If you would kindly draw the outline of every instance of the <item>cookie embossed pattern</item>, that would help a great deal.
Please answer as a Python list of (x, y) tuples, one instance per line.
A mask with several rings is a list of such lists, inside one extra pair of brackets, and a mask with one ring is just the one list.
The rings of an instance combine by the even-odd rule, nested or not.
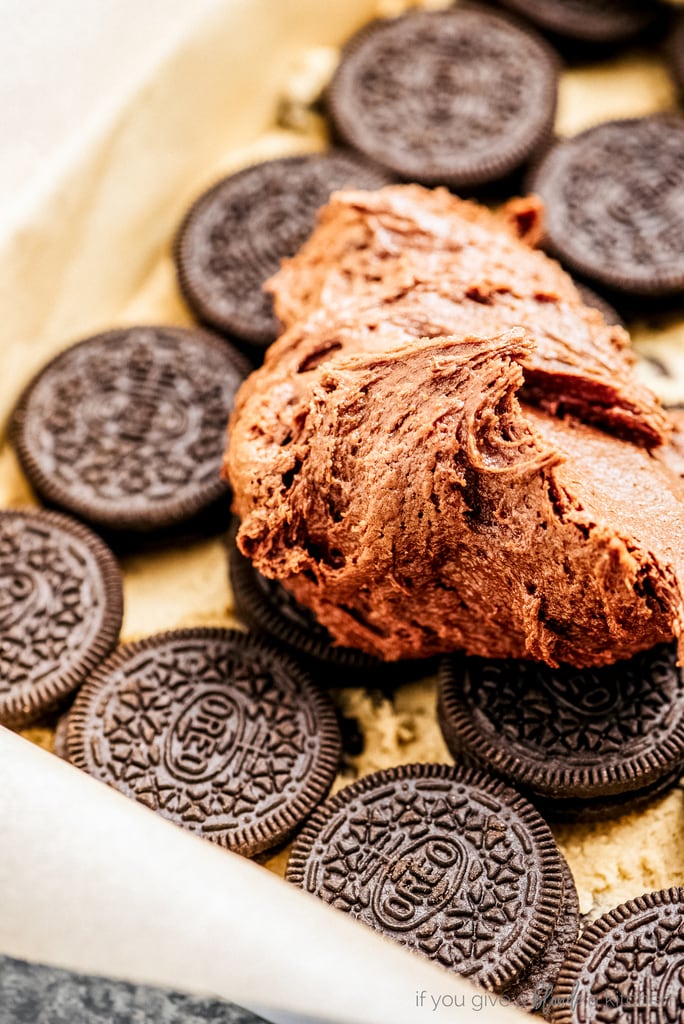
[(530, 805), (509, 788), (483, 775), (438, 764), (404, 766), (364, 777), (318, 808), (294, 844), (286, 876), (290, 881), (420, 953), (496, 992), (522, 978), (550, 941), (563, 900), (562, 862), (547, 826)]
[(327, 792), (333, 780), (339, 756), (340, 739), (333, 708), (296, 664), (247, 634), (221, 630), (189, 630), (166, 633), (122, 648), (83, 686), (68, 720), (67, 751), (70, 762), (193, 832), (246, 855), (254, 855), (283, 841)]
[(220, 181), (195, 201), (179, 229), (174, 247), (179, 285), (188, 303), (200, 320), (232, 334), (257, 347), (265, 347), (279, 335), (280, 324), (273, 310), (273, 299), (262, 285), (279, 269), (281, 260), (294, 255), (313, 229), (318, 208), (325, 203), (333, 191), (346, 186), (374, 189), (388, 183), (389, 179), (385, 172), (347, 152), (297, 156), (256, 164)]
[(551, 131), (556, 106), (557, 62), (553, 51), (541, 38), (501, 15), (487, 10), (455, 7), (446, 11), (414, 11), (396, 19), (374, 21), (347, 42), (328, 93), (329, 112), (335, 129), (347, 143), (403, 178), (428, 184), (446, 184), (462, 188), (492, 182), (514, 171), (546, 141)]
[(681, 1024), (684, 1011), (684, 915), (682, 909), (684, 889), (672, 888), (631, 900), (603, 916), (587, 929), (564, 964), (548, 1007), (554, 1024), (667, 1024)]
[(684, 763), (684, 687), (674, 645), (660, 645), (629, 660), (599, 669), (578, 671), (565, 666), (556, 669), (526, 661), (502, 661), (457, 657), (445, 658), (440, 667), (438, 718), (447, 743), (454, 756), (484, 767), (519, 787), (549, 818), (594, 819), (628, 810), (631, 801), (646, 799), (677, 783)]
[(673, 295), (684, 290), (684, 254), (681, 243), (684, 220), (684, 120), (674, 115), (628, 119), (603, 123), (557, 145), (547, 154), (531, 178), (530, 185), (546, 202), (548, 239), (552, 252), (573, 270), (598, 282), (601, 286), (641, 296)]
[(17, 728), (53, 709), (76, 689), (117, 642), (122, 617), (122, 594), (120, 573), (113, 557), (103, 543), (87, 529), (60, 514), (30, 511), (0, 511), (0, 722)]
[(80, 342), (55, 357), (31, 383), (16, 406), (11, 432), (21, 464), (35, 489), (47, 501), (102, 528), (147, 531), (183, 522), (227, 494), (218, 472), (227, 419), (238, 387), (250, 365), (224, 341), (205, 332), (180, 328), (141, 326), (110, 331)]

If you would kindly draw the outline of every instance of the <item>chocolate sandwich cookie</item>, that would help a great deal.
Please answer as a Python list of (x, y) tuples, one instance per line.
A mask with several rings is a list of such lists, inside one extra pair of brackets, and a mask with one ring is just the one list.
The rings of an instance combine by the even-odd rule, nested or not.
[(452, 656), (441, 661), (439, 677), (438, 716), (450, 752), (474, 765), (485, 767), (509, 781), (536, 803), (548, 819), (589, 819), (628, 809), (638, 799), (653, 797), (674, 784), (684, 769), (684, 685), (673, 646), (661, 645), (628, 661), (598, 669), (551, 668), (540, 663)]
[(681, 99), (684, 99), (684, 12), (679, 12), (675, 19), (670, 36), (667, 42), (667, 55), (669, 60), (669, 64)]
[(678, 1022), (682, 1020), (682, 996), (684, 989), (684, 888), (671, 888), (630, 900), (602, 916), (587, 928), (567, 959), (561, 971), (550, 1002), (550, 1019), (556, 1024), (617, 1024), (661, 1022)]
[(417, 764), (376, 772), (345, 788), (316, 811), (293, 846), (285, 878), (405, 946), (471, 979), (489, 990), (501, 991), (522, 978), (549, 944), (561, 909), (563, 894), (562, 864), (550, 830), (530, 804), (509, 788), (481, 773), (435, 764)]
[(64, 760), (68, 760), (67, 740), (69, 721), (68, 712), (61, 715), (57, 721), (55, 728), (53, 739), (52, 752), (58, 757)]
[(345, 187), (376, 189), (388, 183), (389, 177), (385, 172), (348, 153), (335, 151), (325, 154), (312, 154), (276, 159), (251, 166), (220, 181), (196, 200), (181, 225), (175, 243), (175, 255), (179, 284), (184, 297), (199, 320), (257, 346), (267, 346), (278, 336), (279, 328), (270, 294), (264, 290), (264, 284), (279, 268), (282, 260), (294, 255), (314, 228), (317, 210), (326, 203), (332, 192)]
[(599, 311), (603, 316), (606, 323), (611, 326), (616, 326), (626, 327), (625, 321), (613, 306), (608, 303), (603, 297), (598, 295), (595, 291), (583, 283), (575, 281), (574, 282), (585, 305), (589, 306)]
[(59, 705), (111, 651), (118, 638), (122, 617), (122, 583), (116, 560), (101, 540), (79, 523), (56, 513), (28, 511), (0, 511), (0, 723), (12, 727), (26, 726)]
[(340, 736), (333, 707), (297, 664), (251, 634), (215, 629), (195, 629), (163, 633), (121, 648), (94, 673), (80, 692), (69, 717), (67, 744), (69, 760), (76, 766), (192, 832), (241, 854), (251, 856), (282, 843), (326, 795), (334, 778), (340, 754)]
[(20, 461), (34, 489), (48, 503), (76, 515), (102, 530), (139, 532), (171, 527), (192, 519), (226, 496), (227, 488), (220, 476), (226, 426), (236, 391), (249, 370), (249, 363), (226, 342), (202, 331), (162, 326), (139, 326), (110, 331), (87, 339), (57, 355), (28, 385), (15, 410), (10, 433)]
[(540, 195), (546, 204), (548, 244), (554, 254), (574, 271), (612, 289), (641, 296), (674, 294), (684, 289), (684, 118), (674, 114), (605, 122), (553, 147), (538, 165), (530, 181), (531, 189)]
[(505, 991), (506, 997), (519, 1007), (530, 1012), (546, 1012), (551, 1002), (553, 989), (562, 966), (570, 950), (577, 940), (579, 929), (579, 899), (571, 871), (564, 857), (560, 854), (563, 876), (563, 897), (562, 908), (558, 916), (552, 937), (544, 951), (530, 967), (523, 978)]
[(239, 550), (235, 543), (235, 528), (228, 540), (230, 581), (237, 612), (254, 632), (266, 634), (298, 656), (319, 669), (322, 662), (332, 670), (336, 682), (353, 685), (359, 675), (383, 673), (389, 668), (386, 664), (357, 649), (335, 645), (329, 631), (319, 623), (312, 611), (298, 602), (279, 581), (263, 576)]
[(501, 15), (483, 9), (462, 7), (434, 12), (411, 12), (395, 19), (375, 22), (349, 40), (328, 92), (328, 108), (336, 131), (347, 143), (406, 180), (468, 188), (497, 181), (520, 167), (549, 137), (556, 109), (557, 67), (553, 52), (541, 39)]
[(665, 5), (653, 0), (646, 3), (641, 0), (500, 0), (504, 7), (532, 21), (539, 29), (555, 36), (582, 43), (595, 44), (617, 44), (635, 38), (661, 18), (666, 10)]

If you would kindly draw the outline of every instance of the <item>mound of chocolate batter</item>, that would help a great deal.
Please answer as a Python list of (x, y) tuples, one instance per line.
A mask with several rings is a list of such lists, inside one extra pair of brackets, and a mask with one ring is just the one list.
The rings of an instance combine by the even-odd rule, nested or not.
[(225, 464), (241, 526), (237, 542), (263, 574), (279, 578), (298, 600), (310, 607), (338, 641), (387, 659), (424, 656), (461, 648), (472, 654), (590, 665), (611, 663), (681, 632), (684, 535), (682, 460), (667, 438), (670, 425), (654, 396), (636, 382), (627, 333), (584, 304), (570, 279), (557, 264), (532, 247), (541, 230), (538, 200), (515, 200), (497, 216), (442, 191), (394, 185), (374, 193), (338, 192), (322, 213), (312, 238), (272, 281), (277, 313), (288, 328), (238, 394)]

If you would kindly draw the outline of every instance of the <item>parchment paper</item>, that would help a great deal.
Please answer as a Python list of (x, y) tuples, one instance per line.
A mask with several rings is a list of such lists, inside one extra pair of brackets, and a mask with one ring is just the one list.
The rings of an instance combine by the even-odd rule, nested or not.
[(194, 837), (5, 729), (0, 730), (0, 952), (57, 966), (228, 998), (264, 1014), (276, 1024), (308, 1018), (345, 1024), (405, 1024), (409, 1022), (483, 1019), (494, 1022), (527, 1019), (517, 1011), (503, 1009), (495, 997), (476, 992), (466, 982), (407, 952), (315, 898), (302, 893), (258, 865)]

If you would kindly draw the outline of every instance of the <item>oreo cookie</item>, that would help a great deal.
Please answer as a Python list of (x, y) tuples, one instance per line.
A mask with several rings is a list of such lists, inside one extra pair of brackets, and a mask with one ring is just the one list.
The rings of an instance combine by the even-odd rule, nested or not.
[(227, 500), (227, 487), (220, 477), (226, 426), (238, 387), (251, 368), (245, 359), (223, 340), (202, 331), (162, 326), (136, 326), (103, 333), (85, 340), (60, 353), (32, 380), (15, 409), (10, 435), (27, 478), (43, 500), (105, 531), (141, 533), (178, 526), (209, 510), (215, 503)]
[(235, 544), (236, 526), (231, 531), (228, 542), (230, 582), (238, 614), (253, 631), (265, 634), (297, 656), (299, 660), (318, 670), (324, 665), (332, 670), (335, 682), (353, 685), (359, 682), (358, 676), (387, 672), (389, 666), (358, 649), (336, 646), (328, 630), (320, 624), (311, 610), (301, 604), (276, 580), (264, 577), (240, 551)]
[(550, 941), (547, 947), (537, 960), (531, 966), (523, 979), (506, 990), (506, 997), (519, 1007), (530, 1012), (545, 1011), (551, 1002), (553, 990), (562, 966), (570, 950), (577, 940), (579, 929), (579, 899), (571, 871), (564, 857), (560, 854), (563, 876), (563, 903)]
[(52, 752), (58, 757), (63, 760), (68, 760), (67, 743), (68, 728), (69, 722), (68, 712), (64, 712), (57, 720), (53, 737), (52, 748)]
[(630, 900), (604, 915), (587, 928), (567, 959), (561, 971), (549, 1005), (551, 1020), (556, 1024), (603, 1024), (609, 1022), (676, 1022), (682, 1020), (684, 933), (684, 888), (671, 888)]
[(583, 302), (587, 305), (599, 311), (608, 325), (626, 327), (625, 321), (613, 306), (608, 303), (605, 299), (583, 283), (575, 281), (575, 285)]
[(373, 22), (348, 42), (328, 91), (328, 110), (337, 134), (350, 145), (400, 177), (430, 185), (443, 184), (458, 188), (481, 186), (505, 178), (535, 154), (550, 136), (555, 115), (558, 71), (555, 55), (543, 40), (502, 15), (484, 9), (459, 6), (441, 11), (413, 11), (395, 19)]
[(579, 670), (565, 666), (556, 668), (525, 661), (498, 661), (452, 656), (441, 661), (439, 676), (438, 717), (450, 752), (471, 764), (488, 768), (527, 795), (547, 818), (563, 820), (600, 818), (632, 808), (636, 800), (653, 798), (675, 783), (684, 769), (684, 685), (673, 646), (661, 645), (630, 660), (603, 668)]
[(339, 792), (316, 811), (293, 846), (285, 878), (405, 946), (491, 990), (501, 992), (524, 977), (550, 943), (563, 903), (562, 865), (551, 832), (532, 806), (509, 788), (483, 774), (442, 765), (426, 764), (399, 767), (367, 776)]
[(385, 172), (348, 153), (334, 151), (329, 153), (287, 157), (253, 165), (220, 181), (196, 200), (179, 229), (175, 244), (175, 256), (179, 285), (188, 304), (199, 320), (256, 346), (265, 347), (277, 337), (280, 327), (274, 312), (272, 298), (264, 289), (265, 282), (278, 270), (283, 259), (294, 256), (313, 230), (318, 209), (325, 204), (332, 192), (345, 187), (378, 189), (390, 181)]
[(641, 0), (498, 0), (508, 9), (530, 20), (539, 29), (552, 35), (577, 42), (598, 45), (619, 44), (635, 38), (648, 29), (664, 16), (666, 6), (654, 0), (645, 3)]
[(62, 515), (40, 511), (0, 511), (0, 723), (17, 729), (30, 724), (61, 704), (110, 652), (118, 640), (123, 608), (121, 575), (114, 557), (102, 541), (82, 525)]
[(669, 39), (667, 41), (667, 54), (672, 73), (681, 99), (684, 100), (684, 13), (679, 12), (675, 19)]
[(664, 115), (606, 122), (554, 146), (540, 162), (531, 179), (531, 189), (542, 197), (546, 205), (548, 247), (573, 271), (615, 291), (644, 296), (664, 296), (682, 291), (684, 284), (684, 118)]
[(67, 750), (70, 762), (189, 831), (250, 857), (283, 843), (327, 793), (334, 779), (340, 753), (340, 735), (332, 705), (297, 664), (251, 634), (219, 629), (195, 629), (163, 633), (123, 647), (94, 672), (78, 696), (69, 715)]

